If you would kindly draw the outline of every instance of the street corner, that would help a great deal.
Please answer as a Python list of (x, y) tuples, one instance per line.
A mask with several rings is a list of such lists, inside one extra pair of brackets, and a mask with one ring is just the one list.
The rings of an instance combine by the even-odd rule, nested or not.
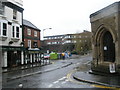
[[(116, 89), (114, 90), (119, 89), (120, 89), (120, 87), (119, 83), (113, 83), (116, 82), (115, 80), (117, 80), (118, 81), (117, 77), (116, 79), (112, 79), (112, 77), (109, 77), (96, 74), (91, 74), (90, 71), (86, 72), (82, 72), (78, 71), (74, 73), (73, 76), (74, 79), (80, 82), (90, 83), (92, 87), (103, 88), (112, 89)], [(112, 82), (113, 80), (114, 82)]]

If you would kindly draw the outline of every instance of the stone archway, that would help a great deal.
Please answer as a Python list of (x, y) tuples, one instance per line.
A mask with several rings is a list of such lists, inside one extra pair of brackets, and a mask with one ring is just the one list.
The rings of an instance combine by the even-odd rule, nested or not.
[(115, 62), (115, 44), (113, 42), (113, 38), (110, 32), (108, 31), (107, 31), (102, 35), (104, 36), (100, 38), (102, 38), (103, 50), (103, 60), (107, 62)]
[(94, 38), (93, 36), (94, 48), (94, 53), (95, 51), (94, 55), (96, 60), (97, 60), (96, 63), (99, 64), (97, 63), (110, 62), (115, 62), (115, 45), (116, 37), (114, 33), (114, 32), (111, 31), (111, 28), (110, 30), (105, 27), (102, 25), (103, 26), (99, 27), (97, 33), (96, 31)]

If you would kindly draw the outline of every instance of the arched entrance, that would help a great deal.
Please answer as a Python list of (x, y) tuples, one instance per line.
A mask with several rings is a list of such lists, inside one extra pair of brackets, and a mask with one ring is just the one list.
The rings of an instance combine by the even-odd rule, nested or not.
[(111, 62), (115, 62), (115, 44), (113, 42), (113, 38), (110, 32), (108, 31), (106, 31), (103, 35), (103, 40), (102, 38), (103, 42), (103, 55), (104, 61)]

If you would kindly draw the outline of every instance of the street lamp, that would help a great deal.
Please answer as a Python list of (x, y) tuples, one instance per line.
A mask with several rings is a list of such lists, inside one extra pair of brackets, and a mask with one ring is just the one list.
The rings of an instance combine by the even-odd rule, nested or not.
[(44, 39), (44, 31), (48, 29), (53, 29), (51, 28), (47, 28), (43, 29), (43, 41)]
[[(44, 39), (44, 31), (48, 29), (53, 29), (51, 28), (47, 28), (43, 29), (43, 41)], [(47, 64), (47, 59), (46, 62)], [(50, 64), (50, 59), (49, 62)], [(47, 51), (48, 53), (48, 50)], [(43, 55), (44, 55), (44, 54), (43, 53)], [(44, 63), (44, 60), (43, 61)]]

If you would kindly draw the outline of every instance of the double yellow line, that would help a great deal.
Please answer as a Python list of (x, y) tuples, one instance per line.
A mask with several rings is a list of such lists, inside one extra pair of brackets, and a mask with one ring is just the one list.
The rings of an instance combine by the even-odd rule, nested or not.
[[(77, 70), (74, 70), (70, 71), (67, 75), (67, 79), (72, 82), (75, 83), (82, 85), (86, 85), (85, 84), (87, 85), (87, 83), (83, 83), (75, 80), (71, 78), (72, 74), (76, 72), (77, 72)], [(93, 84), (95, 85), (92, 84), (92, 85), (89, 86), (100, 88), (103, 88), (116, 90), (120, 90), (120, 88), (112, 87), (100, 85), (95, 84), (97, 85)]]

